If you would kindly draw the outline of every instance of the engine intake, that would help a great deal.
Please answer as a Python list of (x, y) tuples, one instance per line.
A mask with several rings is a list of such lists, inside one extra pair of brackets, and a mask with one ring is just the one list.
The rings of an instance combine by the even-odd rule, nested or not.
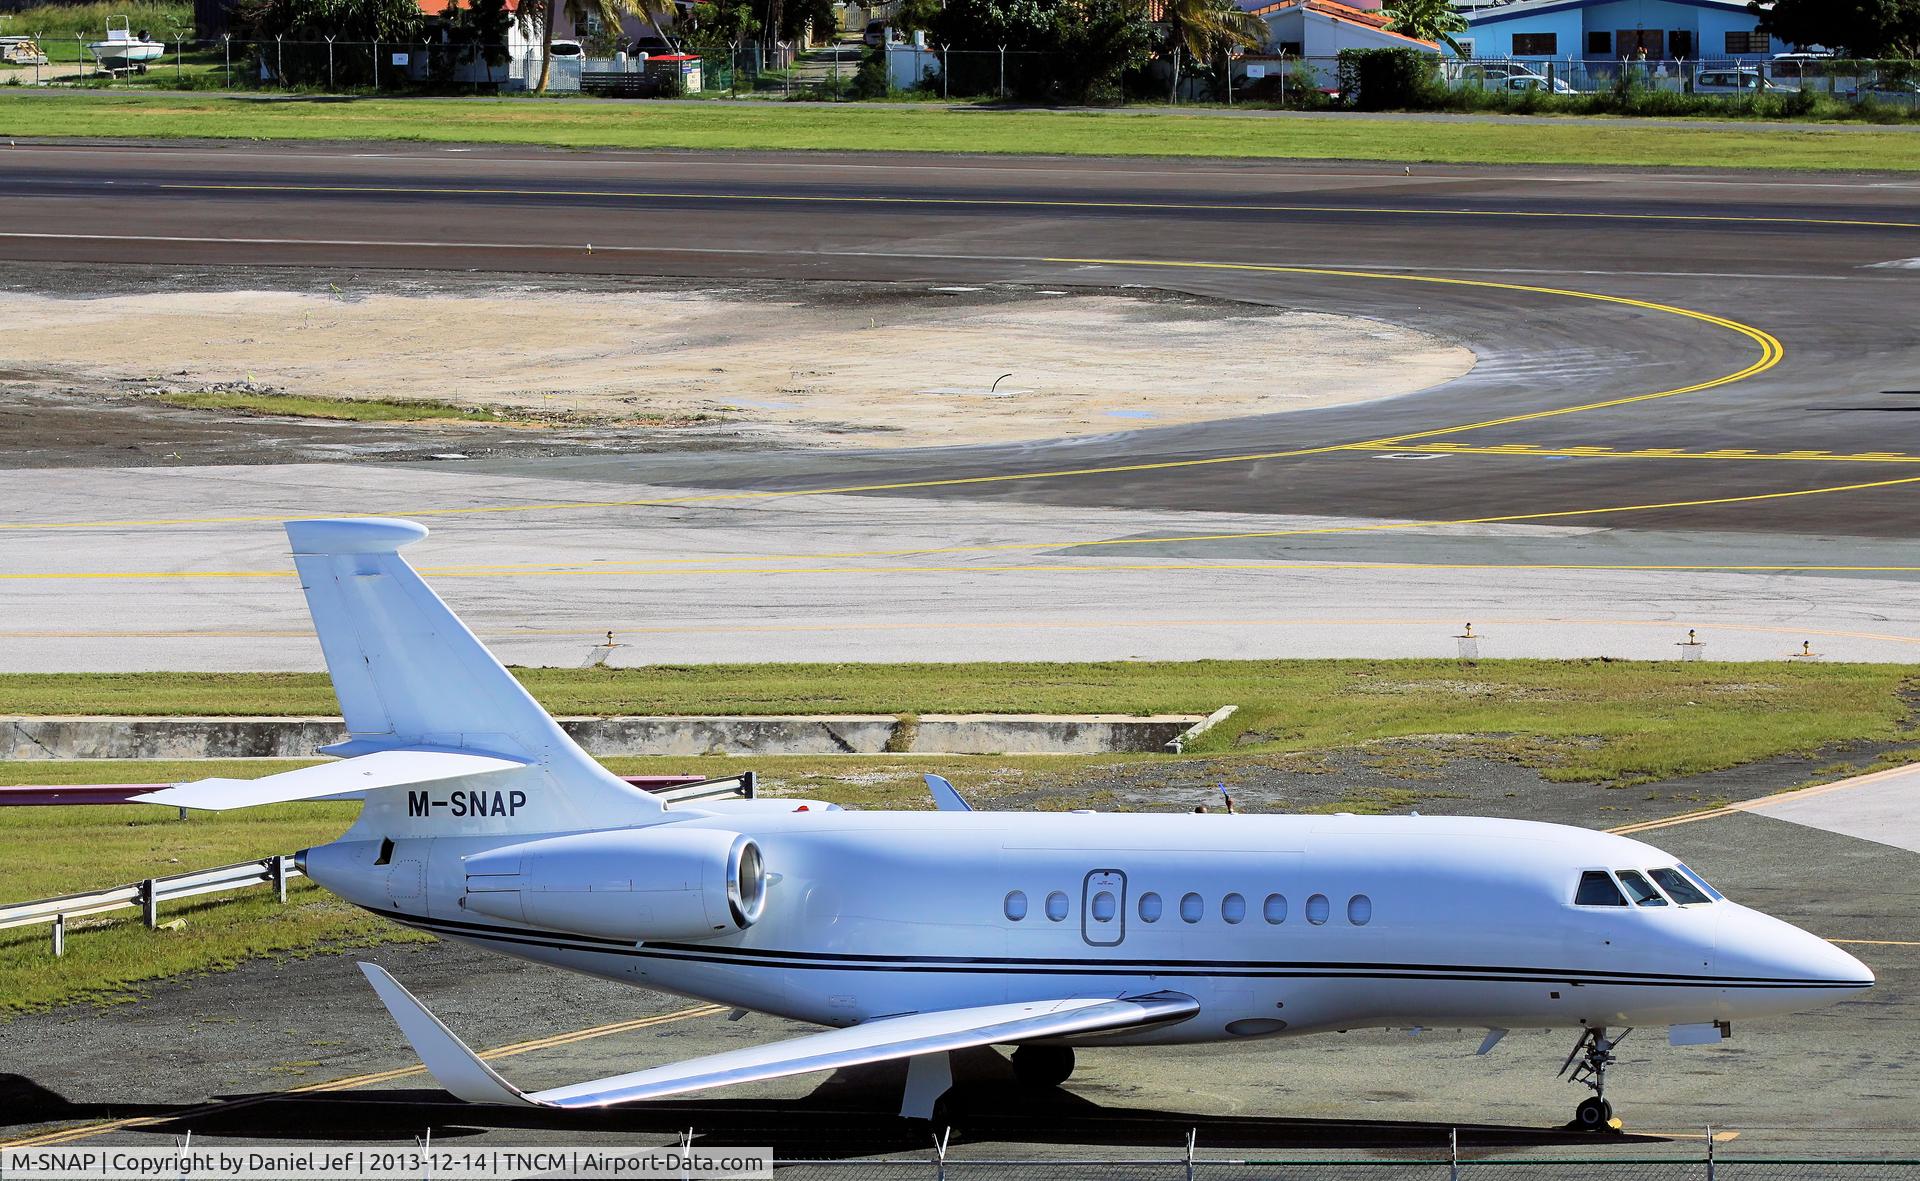
[(654, 828), (562, 835), (497, 848), (465, 858), (466, 889), (459, 904), (474, 913), (571, 933), (638, 942), (709, 939), (745, 930), (760, 918), (766, 903), (767, 878), (760, 846), (751, 838), (735, 832), (670, 825)]

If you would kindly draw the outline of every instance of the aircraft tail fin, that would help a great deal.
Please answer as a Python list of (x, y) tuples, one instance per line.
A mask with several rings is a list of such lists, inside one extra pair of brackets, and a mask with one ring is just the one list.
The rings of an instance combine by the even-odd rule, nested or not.
[[(425, 527), (401, 519), (362, 518), (287, 522), (286, 529), (301, 582), (350, 738), (324, 753), (352, 756), (400, 750), (464, 752), (523, 762), (525, 768), (490, 775), (488, 786), (524, 789), (526, 805), (503, 815), (499, 801), (522, 796), (451, 798), (447, 807), (406, 817), (417, 833), (562, 831), (634, 822), (663, 810), (660, 801), (611, 775), (580, 748), (431, 589), (397, 551), (427, 535)], [(370, 792), (370, 806), (395, 793)]]

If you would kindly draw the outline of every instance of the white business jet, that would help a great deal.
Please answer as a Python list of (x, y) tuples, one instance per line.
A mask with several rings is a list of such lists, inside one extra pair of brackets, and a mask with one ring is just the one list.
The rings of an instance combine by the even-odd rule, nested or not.
[(951, 1082), (951, 1052), (1007, 1044), (1021, 1081), (1053, 1087), (1070, 1077), (1075, 1047), (1227, 1042), (1373, 1027), (1486, 1028), (1485, 1053), (1512, 1027), (1559, 1027), (1579, 1032), (1562, 1072), (1591, 1090), (1575, 1116), (1582, 1128), (1618, 1127), (1604, 1089), (1613, 1048), (1629, 1027), (1668, 1026), (1673, 1044), (1718, 1042), (1738, 1019), (1788, 1013), (1860, 994), (1875, 983), (1869, 968), (1823, 939), (1728, 900), (1675, 858), (1645, 843), (1569, 826), (1467, 817), (977, 812), (934, 776), (935, 811), (850, 812), (823, 801), (757, 798), (672, 804), (617, 779), (576, 746), (397, 553), (427, 531), (408, 521), (352, 518), (288, 523), (294, 558), (351, 738), (324, 751), (341, 761), (246, 781), (211, 779), (149, 793), (152, 803), (219, 809), (353, 793), (365, 806), (341, 839), (303, 851), (297, 863), (315, 881), (364, 909), (453, 940), (636, 985), (833, 1028), (793, 1039), (529, 1094), (494, 1072), (382, 968), (362, 965), (374, 989), (439, 1084), (468, 1102), (568, 1109), (598, 1107), (887, 1060), (908, 1060), (902, 1115), (928, 1119)]

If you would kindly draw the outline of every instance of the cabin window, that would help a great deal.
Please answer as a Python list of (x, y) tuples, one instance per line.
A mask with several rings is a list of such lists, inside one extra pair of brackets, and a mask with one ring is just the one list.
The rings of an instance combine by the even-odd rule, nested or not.
[(1204, 906), (1203, 900), (1198, 893), (1188, 893), (1183, 896), (1180, 903), (1180, 915), (1183, 921), (1190, 924), (1198, 923), (1203, 916)]
[(1267, 896), (1263, 905), (1263, 916), (1266, 922), (1272, 925), (1278, 925), (1284, 923), (1287, 917), (1288, 910), (1287, 901), (1284, 895), (1276, 893)]
[(1372, 915), (1372, 904), (1370, 898), (1362, 893), (1350, 897), (1347, 907), (1347, 916), (1350, 923), (1356, 926), (1363, 926), (1370, 922)]
[(1068, 899), (1065, 893), (1058, 891), (1053, 891), (1047, 897), (1045, 905), (1046, 914), (1049, 920), (1056, 922), (1064, 921), (1068, 914)]
[(1582, 874), (1576, 893), (1575, 904), (1583, 906), (1626, 906), (1627, 901), (1610, 874), (1602, 870), (1591, 870)]
[(1700, 875), (1683, 864), (1676, 866), (1681, 873), (1698, 886), (1714, 901), (1724, 900), (1724, 896)]
[(1710, 904), (1712, 900), (1686, 877), (1672, 867), (1651, 869), (1649, 872), (1654, 881), (1678, 904), (1684, 906), (1691, 905)]
[(1092, 918), (1097, 922), (1105, 923), (1113, 920), (1117, 911), (1117, 900), (1110, 891), (1100, 891), (1093, 896), (1090, 905)]
[(1640, 872), (1632, 870), (1616, 871), (1618, 879), (1636, 904), (1641, 906), (1655, 907), (1668, 905), (1667, 899), (1654, 888)]
[(1147, 892), (1140, 896), (1138, 902), (1138, 912), (1140, 920), (1145, 923), (1156, 923), (1163, 915), (1163, 902), (1161, 896), (1154, 892)]
[(1246, 913), (1246, 899), (1238, 893), (1231, 893), (1222, 898), (1221, 909), (1221, 918), (1229, 924), (1239, 924), (1244, 920)]
[(1330, 904), (1328, 898), (1323, 894), (1313, 894), (1306, 902), (1305, 914), (1308, 922), (1314, 925), (1324, 925), (1330, 917)]
[(1007, 894), (1002, 908), (1006, 918), (1011, 921), (1022, 921), (1028, 913), (1028, 901), (1024, 891), (1014, 890)]

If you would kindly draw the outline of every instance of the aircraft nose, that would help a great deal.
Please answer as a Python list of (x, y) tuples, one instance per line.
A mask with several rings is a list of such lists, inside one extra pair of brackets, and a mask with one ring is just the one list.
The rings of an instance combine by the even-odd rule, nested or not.
[(1719, 927), (1716, 956), (1723, 971), (1730, 975), (1818, 986), (1824, 998), (1835, 999), (1860, 994), (1875, 985), (1875, 973), (1856, 957), (1823, 938), (1762, 913), (1741, 908), (1739, 913), (1729, 914)]

